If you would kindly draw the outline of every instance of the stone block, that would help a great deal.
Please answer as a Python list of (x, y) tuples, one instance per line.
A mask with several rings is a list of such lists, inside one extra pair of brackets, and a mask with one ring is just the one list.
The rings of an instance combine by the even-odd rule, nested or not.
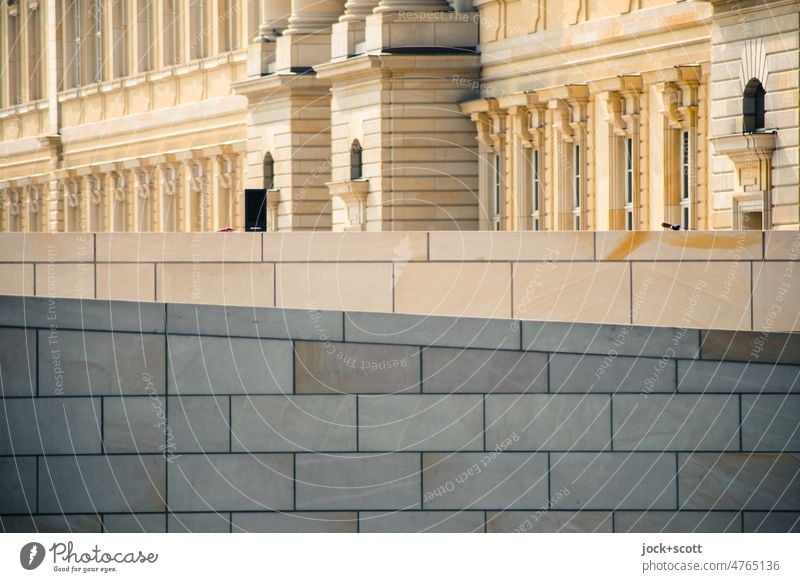
[(519, 322), (499, 319), (485, 319), (469, 317), (448, 317), (395, 314), (365, 313), (352, 312), (345, 314), (345, 336), (348, 342), (385, 343), (430, 346), (466, 347), (496, 349), (519, 349)]
[(493, 261), (592, 260), (594, 253), (594, 232), (471, 232), (467, 231), (458, 233), (444, 232), (430, 232), (430, 252), (432, 261)]
[(164, 337), (160, 335), (125, 333), (91, 332), (53, 330), (40, 332), (38, 337), (39, 353), (39, 396), (108, 395), (137, 395), (160, 394), (165, 393), (164, 378), (165, 361)]
[(550, 364), (550, 374), (551, 392), (638, 392), (642, 393), (659, 392), (671, 392), (675, 390), (675, 362), (670, 360), (651, 358), (618, 357), (563, 354), (551, 355)]
[(594, 511), (556, 511), (543, 508), (538, 511), (517, 511), (489, 512), (487, 519), (487, 533), (612, 533), (612, 512)]
[(558, 507), (566, 509), (676, 509), (675, 454), (641, 453), (618, 453), (614, 452), (592, 453), (575, 452), (571, 453), (555, 453), (551, 455), (551, 487), (553, 491), (564, 490), (565, 494)]
[(232, 527), (227, 513), (222, 514), (214, 512), (208, 513), (170, 513), (167, 517), (167, 531), (170, 533), (228, 533)]
[(14, 398), (0, 400), (0, 455), (83, 454), (101, 452), (101, 423), (102, 413), (99, 398)]
[(800, 456), (793, 454), (745, 453), (680, 453), (678, 459), (681, 507), (687, 509), (746, 510), (800, 510)]
[(169, 304), (167, 308), (169, 331), (173, 333), (196, 335), (205, 335), (251, 337), (300, 340), (339, 341), (343, 339), (342, 313), (329, 311), (247, 307), (220, 305)]
[(40, 457), (39, 475), (39, 512), (46, 513), (115, 512), (161, 512), (165, 510), (166, 479), (166, 460), (160, 456), (115, 455), (111, 456)]
[(37, 478), (36, 457), (4, 457), (0, 458), (0, 514), (7, 513), (34, 513), (37, 509)]
[(597, 324), (525, 321), (522, 325), (522, 347), (527, 350), (550, 352), (569, 352), (581, 354), (636, 356), (691, 358), (697, 357), (699, 349), (699, 331), (695, 330), (626, 325), (601, 325)]
[(507, 450), (607, 450), (610, 445), (611, 410), (609, 397), (604, 395), (561, 395), (537, 394), (533, 395), (490, 395), (486, 397), (486, 445), (489, 450), (508, 442)]
[(615, 515), (615, 531), (625, 533), (737, 533), (742, 530), (741, 515), (737, 512), (669, 511), (617, 511)]
[(597, 253), (597, 260), (642, 260), (665, 261), (669, 260), (688, 261), (695, 260), (708, 261), (731, 260), (760, 260), (762, 256), (762, 232), (741, 230), (734, 232), (663, 231), (643, 231), (629, 232), (609, 231), (596, 233)]
[(96, 233), (97, 261), (104, 262), (248, 262), (261, 261), (261, 235), (254, 233)]
[(410, 314), (503, 318), (511, 318), (511, 274), (509, 264), (505, 263), (410, 263), (394, 268), (395, 303), (393, 311)]
[(800, 364), (800, 334), (718, 330), (702, 330), (702, 358), (712, 360), (725, 360), (760, 363)]
[(738, 397), (725, 395), (673, 395), (650, 394), (645, 395), (617, 395), (613, 397), (613, 438), (615, 450), (646, 450), (653, 451), (676, 450), (739, 450), (739, 406)]
[(456, 512), (444, 511), (399, 511), (395, 512), (360, 512), (360, 532), (365, 533), (468, 533), (483, 532), (485, 525), (484, 512), (478, 511), (460, 511)]
[(800, 285), (800, 275), (797, 268), (797, 261), (792, 262), (775, 262), (753, 263), (753, 286), (752, 293), (753, 315), (753, 329), (757, 331), (761, 330), (782, 332), (791, 331), (800, 331), (800, 318), (795, 317), (800, 310), (800, 294), (797, 290)]
[(0, 295), (34, 295), (34, 264), (0, 264)]
[(511, 452), (491, 453), (427, 453), (423, 455), (423, 508), (428, 509), (476, 509), (493, 510), (516, 509), (538, 509), (548, 504), (547, 454), (515, 453)]
[(356, 396), (332, 395), (308, 395), (304, 396), (253, 396), (232, 398), (232, 446), (234, 451), (267, 451), (272, 452), (295, 451), (356, 451)]
[[(276, 306), (286, 308), (386, 312), (392, 312), (392, 275), (393, 265), (389, 263), (328, 263), (324, 264), (294, 263), (278, 263), (276, 267)], [(405, 270), (410, 265), (404, 265)]]
[(764, 258), (767, 260), (789, 260), (796, 261), (800, 255), (800, 233), (788, 231), (775, 231), (773, 230), (764, 232), (765, 238), (765, 251)]
[(139, 397), (105, 398), (103, 404), (103, 441), (105, 453), (158, 453), (166, 450), (165, 436), (167, 420), (167, 413), (164, 397), (152, 396), (154, 397)]
[(37, 263), (35, 267), (36, 292), (41, 296), (91, 299), (95, 297), (95, 286), (94, 267), (92, 263)]
[(60, 233), (56, 236), (49, 233), (20, 232), (16, 233), (3, 233), (0, 248), (0, 262), (45, 262), (92, 261), (94, 257), (94, 235), (87, 233)]
[(290, 341), (168, 335), (170, 373), (169, 378), (169, 391), (184, 394), (237, 394), (286, 393), (292, 391), (292, 350)]
[(427, 348), (422, 351), (423, 365), (423, 392), (476, 392), (480, 393), (505, 392), (547, 392), (547, 354), (503, 351), (449, 348)]
[(295, 388), (298, 393), (326, 392), (345, 393), (375, 393), (411, 391), (418, 392), (420, 388), (420, 361), (418, 348), (405, 346), (357, 344), (325, 342), (309, 342), (297, 341), (295, 345)]
[(317, 454), (298, 454), (296, 460), (296, 501), (298, 510), (365, 510), (420, 509), (420, 454), (406, 453), (376, 454), (345, 454), (336, 456)]
[(356, 233), (316, 232), (267, 233), (263, 238), (263, 261), (287, 262), (292, 261), (302, 262), (379, 261), (390, 261), (401, 262), (427, 260), (427, 232), (362, 232)]
[(205, 455), (181, 455), (168, 465), (168, 477), (170, 496), (170, 509), (174, 511), (203, 511), (284, 510), (291, 509), (293, 505), (293, 476), (292, 455), (209, 454)]
[(755, 392), (780, 393), (800, 391), (800, 366), (779, 365), (748, 363), (701, 361), (678, 361), (678, 391), (683, 392)]
[(274, 306), (274, 269), (272, 264), (253, 263), (251, 264), (195, 262), (191, 263), (158, 264), (156, 277), (157, 285), (156, 300), (170, 302), (268, 307)]
[(800, 533), (800, 512), (752, 512), (748, 511), (743, 513), (743, 531), (746, 533)]
[(634, 292), (641, 288), (647, 291), (640, 294), (637, 307), (633, 312), (633, 323), (640, 325), (666, 326), (738, 330), (750, 328), (751, 321), (750, 298), (750, 272), (749, 263), (732, 261), (684, 262), (632, 262)]
[(800, 421), (800, 396), (792, 395), (742, 395), (742, 449), (746, 451), (773, 451), (784, 452), (791, 451), (800, 452), (800, 429), (797, 425)]
[(400, 450), (479, 450), (483, 448), (483, 398), (477, 395), (451, 395), (445, 396), (403, 394), (363, 396), (359, 402), (359, 450), (393, 451)]
[(96, 283), (98, 299), (107, 299), (137, 301), (156, 301), (155, 273), (156, 267), (152, 264), (140, 264), (136, 263), (114, 264), (101, 263), (96, 265)]
[(358, 522), (357, 514), (353, 512), (328, 512), (317, 511), (313, 512), (267, 512), (233, 513), (233, 532), (260, 533), (356, 533)]
[(4, 533), (101, 533), (102, 527), (100, 515), (76, 515), (22, 515), (0, 516), (0, 530)]
[(0, 328), (0, 396), (32, 396), (36, 394), (37, 373), (36, 360), (36, 330), (31, 330), (8, 328)]
[(164, 306), (159, 304), (100, 300), (82, 300), (66, 298), (34, 297), (13, 297), (5, 296), (0, 298), (0, 325), (6, 325), (33, 328), (32, 327), (51, 329), (53, 324), (59, 329), (126, 331), (145, 333), (159, 333), (165, 330), (165, 313)]
[(166, 533), (166, 514), (105, 514), (102, 520), (104, 533)]
[(631, 305), (629, 265), (621, 263), (557, 263), (555, 258), (545, 262), (515, 264), (513, 274), (514, 297), (513, 316), (519, 319), (622, 324), (630, 322)]
[(169, 449), (176, 453), (187, 452), (203, 452), (207, 453), (226, 452), (230, 449), (229, 417), (229, 398), (208, 396), (177, 396), (168, 398), (169, 428), (167, 443)]

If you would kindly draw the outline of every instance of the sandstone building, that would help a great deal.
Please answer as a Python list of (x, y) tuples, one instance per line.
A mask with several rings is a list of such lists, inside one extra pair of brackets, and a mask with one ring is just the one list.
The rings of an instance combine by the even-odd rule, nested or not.
[(685, 1), (665, 0), (284, 0), (2, 0), (0, 16), (0, 231), (210, 231), (226, 227), (243, 228), (243, 188), (266, 189), (269, 230), (649, 230), (667, 222), (693, 229), (798, 229), (800, 225), (800, 75), (800, 3), (796, 0)]

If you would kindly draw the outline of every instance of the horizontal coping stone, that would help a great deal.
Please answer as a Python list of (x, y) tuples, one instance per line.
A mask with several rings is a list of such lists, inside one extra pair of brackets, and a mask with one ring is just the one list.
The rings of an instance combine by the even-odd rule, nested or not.
[(507, 450), (604, 450), (610, 447), (611, 403), (608, 395), (572, 394), (528, 394), (524, 395), (490, 395), (486, 397), (486, 442), (489, 449), (508, 443)]
[(800, 333), (757, 332), (747, 331), (713, 330), (702, 330), (702, 334), (702, 358), (713, 360), (727, 360), (760, 363), (800, 364)]
[(603, 452), (595, 453), (574, 452), (570, 453), (552, 453), (551, 458), (551, 491), (565, 491), (559, 506), (565, 509), (676, 509), (675, 453), (632, 453)]
[(43, 330), (38, 333), (39, 355), (39, 396), (84, 395), (138, 395), (161, 394), (165, 393), (165, 340), (163, 335), (128, 333), (60, 330), (48, 332)]
[(643, 326), (579, 323), (523, 321), (522, 326), (522, 349), (549, 352), (569, 352), (583, 354), (637, 356), (693, 358), (698, 355), (699, 345), (699, 331), (694, 329), (667, 328)]
[(163, 456), (111, 455), (112, 456), (39, 457), (39, 511), (44, 513), (113, 512), (159, 512), (165, 510), (166, 476), (166, 461)]
[(339, 341), (343, 339), (342, 312), (328, 311), (251, 307), (181, 304), (167, 304), (167, 325), (170, 333), (204, 335), (253, 337), (304, 340), (322, 340)]
[(169, 357), (169, 393), (190, 394), (225, 394), (292, 393), (292, 347), (290, 341), (240, 338), (168, 335)]
[(83, 454), (101, 452), (101, 424), (102, 412), (99, 398), (14, 398), (0, 400), (0, 455)]
[(420, 456), (415, 453), (357, 454), (329, 455), (300, 453), (296, 457), (296, 501), (298, 510), (359, 510), (418, 509), (420, 505)]
[(393, 314), (346, 312), (345, 317), (345, 339), (349, 342), (382, 343), (429, 346), (468, 347), (494, 349), (519, 349), (520, 343), (519, 322), (515, 320)]
[(464, 533), (483, 532), (485, 526), (484, 511), (396, 511), (394, 512), (361, 512), (359, 516), (360, 533)]
[(537, 511), (515, 511), (489, 512), (487, 518), (487, 533), (612, 533), (612, 513), (608, 511), (562, 511), (554, 509), (543, 508)]
[(550, 361), (550, 380), (552, 392), (564, 391), (569, 392), (673, 392), (675, 388), (675, 361), (670, 359), (631, 357), (622, 356), (616, 357), (590, 355), (552, 354)]
[(356, 397), (348, 395), (305, 395), (277, 396), (255, 396), (233, 397), (231, 414), (232, 426), (231, 442), (234, 451), (355, 451), (357, 439), (356, 430)]
[(486, 510), (525, 509), (537, 510), (548, 505), (548, 468), (547, 453), (488, 452), (478, 453), (424, 453), (423, 458), (424, 473), (423, 494), (424, 509), (482, 509)]
[(739, 510), (745, 509), (764, 510), (800, 510), (800, 454), (746, 453), (679, 453), (678, 459), (681, 507), (687, 509)]
[(33, 513), (37, 507), (37, 457), (27, 457), (15, 456), (0, 458), (0, 513)]
[(169, 463), (168, 472), (170, 510), (175, 511), (200, 511), (283, 510), (291, 509), (293, 505), (293, 474), (292, 455), (248, 454), (209, 454), (205, 455), (178, 455)]
[(546, 392), (548, 386), (547, 355), (542, 353), (527, 353), (514, 351), (450, 348), (426, 348), (422, 351), (423, 365), (423, 392), (474, 392), (481, 393), (504, 392)]
[(398, 450), (481, 450), (483, 446), (483, 398), (478, 395), (447, 395), (400, 394), (396, 395), (371, 395), (359, 397), (359, 450), (393, 451)]
[(678, 361), (678, 390), (682, 392), (762, 392), (783, 393), (800, 391), (800, 366), (773, 364), (723, 362), (692, 360), (692, 361)]
[(160, 333), (165, 331), (165, 311), (164, 304), (157, 303), (99, 300), (21, 296), (0, 296), (0, 325), (26, 327), (69, 329), (86, 329), (110, 331), (126, 331), (148, 333)]
[(299, 393), (329, 392), (340, 393), (381, 393), (390, 392), (419, 391), (420, 377), (420, 360), (418, 348), (409, 346), (297, 341), (295, 345), (295, 390)]
[(0, 328), (0, 396), (31, 396), (36, 394), (37, 373), (36, 358), (36, 331), (30, 329)]
[(645, 395), (613, 395), (613, 412), (614, 450), (662, 451), (667, 450), (739, 450), (739, 406), (738, 397), (726, 395), (649, 394)]
[(743, 514), (743, 533), (800, 533), (800, 512), (767, 512), (745, 511)]
[(793, 451), (800, 452), (800, 395), (742, 395), (742, 449), (748, 451)]
[(355, 533), (358, 529), (358, 518), (356, 512), (328, 512), (317, 511), (313, 512), (261, 512), (233, 513), (232, 532), (261, 533)]
[(617, 511), (615, 515), (615, 531), (625, 533), (715, 533), (740, 532), (742, 527), (742, 518), (740, 513), (720, 511), (711, 512), (699, 511)]

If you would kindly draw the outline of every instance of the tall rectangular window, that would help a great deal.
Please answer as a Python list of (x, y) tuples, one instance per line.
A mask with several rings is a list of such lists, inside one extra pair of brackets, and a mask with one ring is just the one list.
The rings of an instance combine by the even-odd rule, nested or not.
[(501, 201), (502, 197), (501, 164), (501, 158), (500, 154), (495, 154), (493, 158), (493, 218), (494, 230), (500, 230)]
[(691, 168), (692, 158), (690, 148), (690, 135), (688, 130), (681, 131), (680, 164), (680, 199), (681, 227), (688, 230), (691, 226), (692, 218), (691, 212), (692, 204), (691, 179)]
[(208, 53), (207, 48), (208, 31), (209, 25), (207, 15), (207, 0), (190, 0), (189, 8), (190, 12), (190, 53), (189, 58), (192, 60), (206, 57)]
[[(154, 28), (153, 0), (137, 0), (137, 18), (138, 72), (143, 72), (152, 70), (154, 66), (154, 41), (153, 26)], [(168, 37), (165, 33), (164, 40), (166, 41)]]
[(29, 78), (28, 97), (30, 101), (41, 99), (43, 95), (42, 84), (44, 65), (42, 61), (41, 40), (41, 16), (43, 12), (39, 5), (29, 5), (28, 26), (28, 66)]
[(81, 34), (81, 12), (79, 8), (79, 0), (62, 0), (62, 18), (63, 54), (64, 55), (62, 89), (71, 89), (79, 86), (80, 72), (80, 54), (79, 50)]
[(111, 10), (113, 35), (112, 40), (113, 44), (112, 51), (113, 59), (112, 64), (114, 78), (124, 77), (129, 74), (128, 58), (129, 46), (129, 41), (128, 37), (129, 33), (130, 19), (127, 0), (113, 0), (111, 4)]
[(531, 166), (532, 178), (532, 209), (533, 217), (532, 226), (533, 230), (540, 230), (540, 189), (539, 166), (539, 150), (535, 148), (532, 152), (532, 162)]
[(20, 35), (20, 25), (19, 6), (10, 5), (8, 8), (8, 15), (6, 25), (7, 39), (0, 39), (4, 42), (7, 42), (8, 66), (8, 73), (5, 75), (8, 83), (9, 95), (9, 105), (19, 105), (22, 101), (22, 93), (20, 83), (20, 49), (19, 45)]
[(573, 171), (573, 224), (574, 230), (581, 230), (581, 202), (582, 194), (581, 155), (581, 146), (575, 143), (573, 151), (572, 169)]
[(173, 65), (178, 64), (181, 60), (181, 0), (163, 0), (164, 19), (163, 45), (164, 65)]
[(237, 8), (239, 6), (235, 0), (218, 0), (218, 8), (219, 12), (218, 25), (219, 48), (220, 52), (226, 52), (238, 49), (238, 31), (237, 20), (239, 16)]
[(633, 230), (633, 193), (634, 183), (633, 160), (633, 139), (629, 137), (625, 139), (625, 166), (624, 185), (625, 193), (624, 204), (625, 226), (626, 230)]

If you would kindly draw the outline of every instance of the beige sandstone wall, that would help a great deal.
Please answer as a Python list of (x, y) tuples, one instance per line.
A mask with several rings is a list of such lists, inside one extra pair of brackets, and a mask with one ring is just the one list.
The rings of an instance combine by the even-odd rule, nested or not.
[(227, 234), (0, 234), (0, 294), (264, 306), (540, 320), (773, 331), (800, 330), (799, 272), (800, 236), (793, 232), (741, 232), (729, 233), (501, 233), (455, 232)]

